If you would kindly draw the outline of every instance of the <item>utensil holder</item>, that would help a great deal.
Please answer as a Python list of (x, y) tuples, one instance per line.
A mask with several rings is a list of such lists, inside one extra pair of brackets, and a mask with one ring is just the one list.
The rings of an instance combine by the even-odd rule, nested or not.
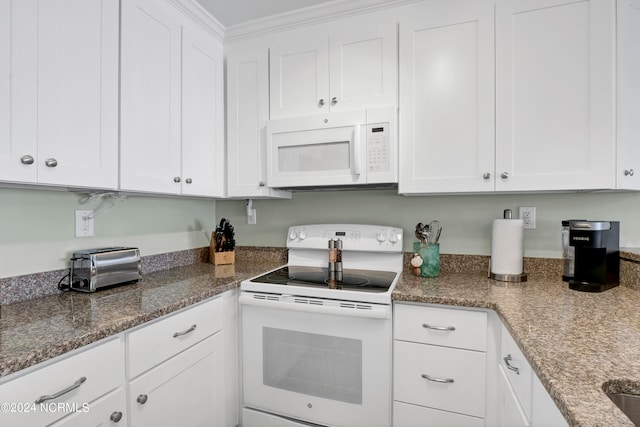
[(418, 242), (414, 242), (413, 248), (413, 252), (418, 254), (422, 258), (423, 262), (420, 268), (420, 277), (438, 277), (440, 272), (440, 256), (439, 243), (430, 244)]

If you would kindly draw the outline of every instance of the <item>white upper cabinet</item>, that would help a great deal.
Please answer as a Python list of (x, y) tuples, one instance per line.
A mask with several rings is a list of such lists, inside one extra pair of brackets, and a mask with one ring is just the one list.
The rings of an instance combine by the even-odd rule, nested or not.
[(132, 0), (123, 3), (122, 19), (121, 144), (121, 189), (144, 192), (206, 196), (223, 196), (224, 187), (223, 96), (222, 92), (223, 76), (222, 51), (221, 44), (183, 16), (169, 2), (152, 0)]
[(617, 11), (617, 88), (618, 126), (617, 139), (618, 143), (617, 174), (617, 187), (623, 189), (640, 190), (640, 120), (638, 120), (638, 109), (640, 105), (640, 82), (638, 78), (640, 74), (640, 0), (619, 0)]
[(311, 27), (282, 32), (270, 45), (270, 115), (271, 119), (385, 106), (397, 106), (397, 29), (396, 20), (382, 15), (365, 16), (349, 18)]
[(118, 34), (119, 2), (115, 0), (55, 0), (43, 2), (32, 0), (0, 0), (0, 181), (35, 183), (74, 187), (117, 188), (118, 152)]
[(400, 23), (400, 164), (399, 193), (408, 194), (451, 192), (494, 191), (494, 43), (493, 2), (489, 0), (436, 0), (422, 3), (406, 10)]
[(267, 44), (261, 41), (242, 42), (225, 47), (226, 61), (227, 93), (227, 196), (232, 197), (252, 198), (257, 197), (291, 197), (291, 193), (272, 189), (266, 186), (266, 125), (269, 115), (269, 61)]
[(496, 191), (605, 189), (615, 187), (616, 148), (615, 105), (615, 42), (616, 4), (609, 0), (496, 0)]

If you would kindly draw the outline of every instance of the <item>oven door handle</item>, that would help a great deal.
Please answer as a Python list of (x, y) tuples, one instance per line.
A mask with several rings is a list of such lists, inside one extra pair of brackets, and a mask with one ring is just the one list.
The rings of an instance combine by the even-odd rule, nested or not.
[(391, 319), (391, 306), (375, 306), (371, 308), (357, 308), (357, 306), (366, 307), (371, 307), (371, 305), (346, 302), (341, 306), (328, 306), (291, 302), (285, 302), (277, 300), (259, 299), (253, 297), (255, 296), (248, 294), (241, 294), (238, 300), (240, 304), (282, 310), (298, 311), (308, 313), (314, 313), (330, 315), (338, 315), (352, 317), (379, 319)]

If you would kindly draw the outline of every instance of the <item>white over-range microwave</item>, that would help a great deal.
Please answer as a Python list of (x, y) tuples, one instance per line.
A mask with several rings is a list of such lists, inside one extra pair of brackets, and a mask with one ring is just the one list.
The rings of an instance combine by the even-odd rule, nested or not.
[(267, 163), (268, 173), (267, 182), (270, 187), (289, 189), (307, 189), (362, 186), (383, 187), (397, 185), (398, 179), (397, 109), (393, 108), (377, 108), (372, 109), (272, 120), (267, 123)]

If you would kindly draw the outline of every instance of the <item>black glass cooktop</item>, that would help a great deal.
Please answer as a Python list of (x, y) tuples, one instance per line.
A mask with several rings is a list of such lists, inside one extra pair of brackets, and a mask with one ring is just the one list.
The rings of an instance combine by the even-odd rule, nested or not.
[(344, 269), (342, 273), (333, 273), (330, 275), (327, 268), (298, 266), (286, 266), (253, 279), (252, 282), (283, 285), (309, 287), (324, 287), (330, 289), (337, 289), (379, 293), (386, 292), (390, 287), (396, 277), (396, 273), (388, 271), (361, 270), (357, 269)]

